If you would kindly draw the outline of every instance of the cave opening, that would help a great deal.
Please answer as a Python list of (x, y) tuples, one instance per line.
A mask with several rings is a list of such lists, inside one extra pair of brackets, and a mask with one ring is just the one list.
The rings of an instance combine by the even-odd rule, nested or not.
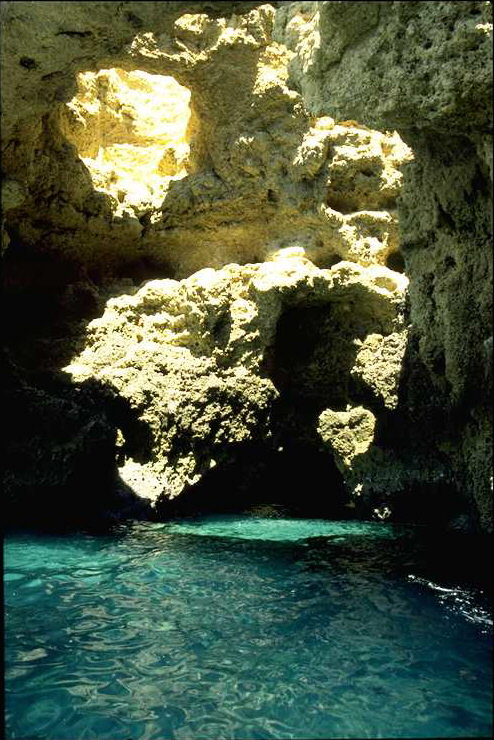
[(76, 148), (80, 158), (90, 173), (95, 190), (111, 196), (114, 215), (140, 215), (161, 205), (171, 182), (185, 177), (190, 171), (191, 110), (190, 106), (191, 92), (170, 76), (151, 74), (140, 70), (128, 71), (116, 68), (78, 73), (77, 79), (78, 92), (62, 109), (60, 123), (61, 132)]
[(321, 305), (298, 305), (287, 308), (281, 315), (278, 321), (273, 345), (266, 351), (262, 370), (272, 381), (280, 394), (277, 404), (277, 415), (285, 417), (282, 425), (291, 427), (294, 433), (301, 434), (302, 428), (313, 429), (317, 426), (317, 418), (324, 409), (345, 410), (349, 403), (362, 403), (373, 408), (375, 401), (374, 396), (352, 371), (359, 348), (358, 342), (373, 332), (382, 332), (383, 329), (371, 303), (361, 302), (354, 297), (344, 301), (336, 301)]
[(317, 431), (319, 415), (327, 408), (344, 410), (348, 404), (364, 400), (367, 406), (371, 401), (362, 385), (351, 373), (357, 350), (355, 337), (363, 338), (377, 326), (371, 307), (356, 304), (354, 298), (349, 300), (313, 305), (287, 306), (278, 319), (273, 344), (265, 350), (261, 373), (272, 381), (279, 394), (271, 407), (270, 438), (242, 443), (215, 456), (216, 464), (194, 485), (174, 500), (162, 502), (158, 509), (159, 518), (216, 514), (242, 513), (267, 516), (294, 516), (300, 518), (348, 519), (355, 515), (355, 508), (350, 504), (343, 478), (332, 453), (322, 441)]
[(331, 305), (322, 306), (297, 306), (286, 309), (281, 315), (278, 321), (274, 343), (270, 350), (271, 358), (268, 374), (285, 401), (292, 407), (315, 411), (324, 405), (325, 400), (329, 399), (333, 402), (342, 402), (342, 399), (335, 400), (334, 393), (336, 384), (329, 366), (330, 358), (327, 345), (323, 350), (323, 344), (327, 334), (331, 334), (333, 326), (336, 323)]
[(158, 504), (156, 512), (158, 519), (209, 514), (246, 514), (254, 516), (341, 519), (351, 518), (353, 510), (349, 507), (342, 477), (330, 453), (308, 442), (293, 438), (276, 447), (266, 440), (240, 443), (235, 451), (230, 450), (226, 461), (219, 463), (204, 475), (200, 481), (175, 499), (162, 501)]
[(401, 251), (394, 251), (390, 252), (386, 259), (386, 267), (396, 272), (403, 274), (405, 273), (405, 260), (403, 255)]

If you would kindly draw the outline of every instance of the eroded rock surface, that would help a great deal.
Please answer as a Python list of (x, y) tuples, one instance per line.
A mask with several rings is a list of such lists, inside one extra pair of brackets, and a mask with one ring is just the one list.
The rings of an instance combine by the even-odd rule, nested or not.
[(139, 71), (129, 72), (112, 69), (89, 72), (78, 74), (78, 93), (61, 111), (60, 130), (76, 148), (84, 164), (88, 167), (93, 184), (97, 190), (110, 196), (114, 219), (127, 215), (137, 219), (154, 207), (159, 209), (169, 184), (187, 174), (190, 147), (187, 141), (190, 118), (190, 92), (169, 76), (152, 75)]
[[(401, 357), (405, 348), (404, 298), (408, 280), (384, 267), (362, 267), (343, 261), (329, 270), (319, 269), (304, 256), (304, 250), (287, 248), (263, 264), (229, 265), (216, 271), (208, 267), (181, 281), (168, 280), (150, 281), (133, 294), (109, 300), (104, 315), (88, 324), (86, 348), (66, 369), (77, 382), (92, 378), (115, 389), (129, 403), (138, 421), (148, 429), (147, 444), (135, 454), (122, 429), (122, 461), (119, 474), (132, 489), (156, 503), (161, 497), (173, 498), (195, 483), (211, 468), (230, 457), (238, 444), (261, 440), (269, 447), (279, 443), (287, 420), (274, 418), (275, 401), (286, 392), (278, 381), (276, 355), (280, 317), (302, 306), (305, 311), (315, 308), (323, 310), (336, 342), (330, 366), (325, 345), (316, 343), (304, 353), (304, 372), (313, 378), (327, 372), (323, 381), (329, 390), (319, 390), (315, 409), (304, 422), (298, 414), (298, 437), (315, 432), (317, 409), (331, 398), (331, 386), (341, 387), (348, 382), (352, 370), (372, 404), (395, 407)], [(381, 344), (390, 338), (395, 340), (396, 364), (380, 364)], [(356, 337), (351, 322), (341, 325), (341, 319), (350, 311), (356, 312), (361, 327)], [(347, 354), (349, 349), (356, 361), (353, 368)]]
[[(138, 260), (149, 259), (169, 275), (183, 277), (207, 265), (218, 268), (230, 262), (262, 261), (271, 250), (297, 242), (301, 234), (313, 260), (322, 266), (338, 258), (369, 264), (384, 264), (389, 255), (398, 251), (396, 203), (403, 179), (399, 167), (413, 155), (396, 134), (366, 130), (356, 124), (307, 114), (302, 96), (286, 85), (293, 53), (272, 38), (276, 9), (267, 3), (243, 15), (220, 18), (190, 12), (177, 17), (176, 2), (156, 26), (152, 3), (141, 3), (142, 30), (114, 25), (114, 44), (121, 40), (111, 68), (93, 72), (99, 56), (108, 60), (107, 38), (101, 36), (102, 17), (86, 18), (81, 9), (64, 9), (65, 17), (55, 19), (51, 2), (40, 8), (45, 38), (62, 45), (67, 57), (56, 78), (66, 82), (53, 101), (48, 94), (53, 77), (42, 73), (45, 64), (41, 57), (33, 67), (15, 66), (16, 40), (8, 35), (6, 65), (22, 87), (38, 81), (39, 110), (36, 115), (6, 101), (4, 171), (12, 177), (10, 186), (25, 195), (9, 203), (5, 229), (26, 249), (40, 249), (89, 267), (97, 263), (120, 270)], [(9, 6), (7, 16), (12, 33), (21, 23), (21, 10)], [(83, 61), (69, 58), (82, 43), (87, 67), (75, 77)], [(58, 26), (80, 25), (84, 17), (84, 29), (67, 35)], [(163, 117), (152, 137), (151, 115)], [(180, 83), (180, 93), (172, 88), (170, 74)], [(115, 16), (123, 24), (120, 6)], [(181, 114), (185, 130), (179, 131)]]
[(399, 210), (399, 238), (410, 283), (410, 312), (411, 328), (401, 400), (409, 440), (405, 446), (422, 437), (437, 465), (453, 472), (454, 486), (474, 497), (483, 527), (492, 529), (492, 459), (491, 370), (487, 349), (492, 332), (492, 11), (491, 2), (386, 3), (288, 3), (277, 12), (275, 38), (296, 52), (290, 63), (289, 83), (302, 94), (307, 108), (314, 115), (348, 116), (378, 128), (396, 128), (415, 156), (404, 168), (404, 185)]
[[(76, 399), (60, 404), (53, 376), (68, 364), (75, 384), (108, 413), (98, 428), (106, 441), (119, 430), (116, 455), (122, 479), (145, 500), (158, 501), (195, 487), (214, 466), (234, 465), (237, 447), (250, 442), (275, 448), (293, 439), (334, 459), (362, 515), (404, 516), (418, 489), (444, 490), (441, 507), (458, 495), (458, 514), (466, 505), (474, 526), (491, 527), (492, 262), (491, 3), (307, 2), (29, 3), (3, 2), (2, 7), (2, 247), (9, 320), (7, 342), (13, 363), (31, 373), (29, 389), (56, 424), (56, 410), (71, 417), (65, 433), (81, 441), (60, 459), (59, 492), (67, 489), (68, 468), (80, 469), (85, 449), (92, 449), (93, 431)], [(178, 84), (183, 105), (160, 113), (165, 129), (155, 131), (149, 116), (160, 108), (155, 91)], [(16, 426), (14, 471), (22, 456), (24, 430)], [(38, 464), (30, 452), (26, 487), (33, 489)], [(54, 436), (48, 448), (66, 444)], [(395, 492), (403, 494), (395, 509)]]

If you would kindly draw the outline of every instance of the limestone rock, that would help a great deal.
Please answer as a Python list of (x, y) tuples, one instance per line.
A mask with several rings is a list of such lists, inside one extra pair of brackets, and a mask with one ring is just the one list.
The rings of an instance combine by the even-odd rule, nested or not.
[(399, 399), (399, 383), (407, 345), (407, 332), (396, 332), (385, 336), (374, 334), (367, 335), (364, 341), (357, 340), (360, 347), (355, 359), (355, 363), (352, 373), (355, 377), (359, 377), (368, 387), (373, 389), (376, 396), (382, 398), (385, 407), (392, 409), (397, 407)]
[(77, 149), (81, 159), (88, 168), (95, 188), (120, 204), (114, 207), (114, 218), (120, 217), (126, 212), (135, 219), (153, 207), (159, 207), (171, 181), (186, 175), (190, 148), (186, 141), (186, 133), (190, 117), (189, 101), (191, 93), (175, 81), (172, 77), (153, 75), (138, 71), (128, 73), (123, 70), (112, 69), (81, 73), (78, 77), (78, 94), (61, 110), (60, 130)]
[(413, 4), (385, 2), (374, 3), (356, 2), (297, 2), (287, 4), (277, 23), (275, 38), (286, 43), (295, 53), (291, 66), (291, 84), (301, 92), (308, 107), (314, 114), (357, 119), (379, 129), (432, 128), (447, 133), (451, 130), (473, 132), (488, 128), (491, 116), (492, 86), (492, 9), (490, 2), (432, 3), (422, 1)]
[(138, 498), (132, 490), (118, 481), (115, 457), (115, 430), (98, 395), (89, 386), (84, 388), (49, 381), (43, 388), (33, 386), (7, 357), (2, 357), (3, 374), (2, 397), (3, 420), (8, 433), (4, 439), (4, 459), (8, 464), (2, 466), (2, 486), (4, 521), (7, 525), (14, 522), (29, 526), (57, 529), (116, 522), (129, 516), (146, 517), (148, 513), (145, 501)]
[(336, 454), (336, 459), (343, 469), (352, 467), (352, 463), (354, 458), (367, 452), (374, 439), (375, 417), (370, 411), (362, 407), (357, 407), (344, 411), (337, 412), (330, 409), (325, 410), (319, 418), (318, 431), (322, 439)]
[(445, 487), (453, 485), (451, 471), (434, 456), (429, 455), (423, 450), (401, 448), (397, 450), (376, 441), (376, 432), (381, 420), (368, 409), (349, 405), (346, 411), (335, 411), (327, 408), (320, 414), (317, 431), (324, 445), (334, 454), (336, 464), (342, 474), (353, 507), (363, 516), (385, 519), (389, 517), (400, 520), (400, 512), (404, 512), (405, 518), (414, 518), (418, 521), (427, 522), (432, 513), (432, 521), (448, 520), (455, 505), (463, 512), (467, 511), (465, 501), (455, 501), (455, 493), (449, 490), (450, 508), (442, 501), (444, 511), (436, 512), (438, 495)]
[[(122, 415), (117, 453), (122, 477), (144, 497), (172, 496), (193, 486), (245, 441), (284, 435), (317, 447), (317, 421), (325, 409), (343, 415), (347, 406), (365, 409), (376, 418), (374, 443), (341, 467), (348, 487), (382, 513), (390, 503), (370, 499), (391, 490), (412, 492), (411, 481), (463, 491), (482, 527), (489, 529), (492, 498), (490, 464), (492, 382), (485, 354), (492, 331), (492, 124), (491, 3), (471, 2), (244, 2), (2, 3), (2, 141), (4, 278), (9, 309), (8, 343), (18, 360), (38, 374), (44, 367), (56, 372), (70, 361), (73, 377), (98, 381), (130, 408)], [(163, 78), (173, 79), (190, 98), (177, 139), (160, 133), (158, 152), (152, 122), (136, 100), (165, 94)], [(92, 449), (91, 431), (77, 411), (80, 428), (60, 426)], [(71, 467), (71, 455), (59, 455), (62, 466)], [(131, 175), (138, 160), (142, 166), (139, 179)], [(62, 417), (70, 406), (54, 404)], [(112, 288), (118, 297), (103, 306)]]
[[(173, 498), (196, 483), (218, 461), (225, 462), (239, 444), (255, 440), (269, 440), (276, 431), (271, 410), (279, 393), (265, 369), (265, 357), (277, 340), (277, 326), (281, 315), (292, 307), (351, 305), (355, 301), (370, 307), (372, 325), (396, 336), (406, 331), (402, 313), (407, 279), (382, 267), (363, 268), (344, 261), (329, 270), (319, 269), (304, 256), (303, 249), (289, 249), (274, 254), (270, 262), (244, 265), (231, 264), (217, 271), (208, 267), (181, 281), (167, 280), (150, 281), (134, 293), (109, 300), (104, 315), (88, 325), (85, 349), (65, 368), (77, 382), (92, 378), (112, 388), (129, 404), (136, 418), (147, 430), (144, 447), (134, 448), (126, 429), (121, 430), (125, 443), (121, 450), (123, 459), (119, 471), (122, 478), (138, 495), (158, 503), (161, 497)], [(366, 358), (359, 356), (359, 369), (375, 362), (371, 352)], [(388, 388), (384, 385), (376, 390), (386, 395)], [(396, 374), (399, 364), (390, 366), (390, 372)], [(336, 366), (334, 383), (340, 372)]]
[[(215, 17), (184, 10), (184, 3), (168, 3), (162, 14), (153, 3), (114, 7), (111, 50), (106, 32), (111, 7), (100, 3), (87, 15), (84, 3), (74, 3), (56, 15), (56, 2), (25, 8), (7, 3), (4, 22), (6, 73), (13, 82), (4, 92), (4, 172), (13, 179), (22, 171), (22, 187), (27, 197), (7, 214), (6, 229), (31, 248), (44, 240), (45, 250), (93, 267), (97, 261), (114, 270), (148, 257), (178, 278), (207, 266), (220, 267), (231, 262), (262, 261), (273, 247), (289, 246), (302, 236), (316, 264), (329, 267), (335, 255), (366, 264), (385, 264), (389, 254), (398, 251), (396, 201), (401, 185), (400, 165), (412, 156), (396, 134), (375, 132), (307, 114), (301, 96), (287, 85), (292, 52), (272, 38), (276, 12), (268, 3), (238, 15)], [(31, 41), (33, 63), (21, 63), (20, 38), (25, 45), (25, 18), (34, 14), (31, 22), (43, 30), (41, 38)], [(30, 100), (13, 102), (9, 97), (17, 82)]]
[(404, 446), (425, 445), (441, 470), (446, 454), (450, 471), (454, 470), (455, 488), (474, 500), (481, 526), (492, 530), (492, 495), (490, 483), (492, 436), (492, 387), (486, 380), (482, 348), (492, 332), (492, 6), (490, 2), (401, 3), (299, 2), (287, 4), (277, 12), (274, 38), (292, 51), (288, 84), (298, 91), (311, 115), (353, 119), (382, 130), (396, 130), (413, 151), (413, 157), (403, 169), (404, 181), (399, 203), (399, 240), (410, 285), (410, 335), (404, 359), (400, 406), (404, 413), (403, 424), (409, 430)]

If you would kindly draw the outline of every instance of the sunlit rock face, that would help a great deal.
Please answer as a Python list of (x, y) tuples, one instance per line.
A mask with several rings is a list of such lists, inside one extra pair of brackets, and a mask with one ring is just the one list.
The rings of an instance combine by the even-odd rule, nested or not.
[[(151, 3), (134, 12), (141, 20), (138, 28), (119, 11), (113, 21), (113, 65), (108, 65), (108, 39), (102, 29), (107, 8), (87, 18), (81, 6), (64, 9), (64, 27), (86, 24), (85, 37), (59, 30), (60, 16), (53, 16), (53, 3), (40, 8), (45, 43), (60, 45), (59, 58), (68, 57), (56, 74), (42, 72), (48, 63), (42, 42), (34, 65), (23, 66), (15, 34), (22, 26), (22, 15), (9, 7), (8, 70), (26, 92), (36, 80), (39, 88), (29, 109), (12, 103), (3, 124), (6, 135), (5, 171), (22, 196), (6, 212), (6, 234), (28, 248), (59, 254), (62, 259), (93, 269), (130, 274), (137, 261), (149, 260), (165, 275), (184, 277), (205, 266), (220, 267), (231, 262), (262, 261), (272, 250), (303, 241), (315, 263), (324, 268), (336, 259), (349, 259), (365, 264), (385, 264), (389, 255), (398, 251), (396, 207), (402, 181), (401, 165), (412, 158), (411, 151), (394, 132), (382, 133), (363, 128), (355, 122), (308, 114), (302, 96), (287, 85), (293, 52), (273, 38), (277, 10), (267, 3), (243, 14), (219, 17), (193, 12), (178, 13), (178, 5), (170, 2), (157, 20)], [(86, 67), (76, 75), (71, 61), (75, 43), (84, 45)]]
[(144, 72), (111, 69), (78, 74), (78, 93), (61, 112), (61, 131), (76, 147), (81, 159), (89, 170), (95, 189), (111, 196), (119, 204), (114, 206), (114, 216), (121, 216), (126, 212), (135, 217), (161, 204), (171, 181), (184, 177), (187, 173), (190, 148), (186, 138), (190, 115), (190, 91), (181, 86), (171, 77), (148, 74)]
[[(138, 494), (154, 502), (175, 497), (198, 482), (213, 467), (229, 459), (241, 443), (262, 441), (268, 450), (277, 448), (288, 435), (291, 441), (316, 439), (318, 414), (328, 403), (345, 404), (355, 393), (376, 409), (395, 409), (401, 364), (406, 345), (404, 309), (408, 278), (381, 266), (365, 267), (342, 261), (329, 270), (317, 269), (300, 248), (281, 250), (264, 264), (229, 265), (217, 271), (207, 267), (184, 280), (149, 281), (133, 294), (109, 300), (103, 316), (89, 323), (84, 350), (65, 370), (78, 382), (91, 378), (114, 389), (129, 405), (141, 429), (147, 428), (146, 445), (133, 448), (132, 428), (121, 430), (121, 478)], [(298, 357), (299, 368), (289, 368), (299, 382), (289, 390), (283, 379), (283, 340), (279, 325), (292, 311), (304, 312), (318, 310), (318, 325), (325, 324), (327, 334), (312, 338), (292, 336), (294, 358)], [(393, 347), (393, 360), (386, 363), (382, 349), (389, 341)], [(321, 492), (330, 499), (332, 491), (321, 482)], [(291, 396), (287, 409), (283, 409), (287, 394)], [(302, 330), (307, 334), (307, 321)]]
[[(235, 462), (238, 446), (252, 442), (276, 446), (290, 439), (329, 455), (362, 515), (394, 510), (393, 494), (400, 490), (403, 502), (425, 483), (463, 491), (474, 524), (490, 527), (490, 477), (488, 392), (492, 387), (489, 358), (491, 265), (490, 226), (490, 12), (490, 3), (272, 3), (239, 2), (11, 3), (3, 3), (2, 168), (4, 278), (10, 317), (7, 344), (16, 372), (29, 371), (22, 392), (27, 397), (50, 377), (50, 389), (72, 377), (73, 404), (80, 405), (80, 386), (101, 407), (106, 440), (119, 430), (115, 459), (123, 486), (154, 503), (195, 488), (213, 467)], [(72, 463), (79, 471), (82, 458), (60, 455), (61, 491)], [(48, 428), (56, 426), (63, 404), (47, 402)], [(22, 459), (23, 431), (19, 430), (11, 482)], [(35, 464), (25, 476), (36, 486)], [(114, 414), (114, 396), (123, 403)]]

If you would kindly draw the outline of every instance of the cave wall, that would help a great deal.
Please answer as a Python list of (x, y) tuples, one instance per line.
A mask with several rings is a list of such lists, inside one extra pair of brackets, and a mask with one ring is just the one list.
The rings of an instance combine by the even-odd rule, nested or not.
[(290, 65), (289, 84), (301, 92), (309, 112), (351, 117), (377, 128), (395, 128), (414, 151), (414, 159), (404, 167), (404, 185), (399, 204), (400, 243), (410, 281), (410, 310), (411, 330), (402, 399), (412, 445), (421, 436), (428, 443), (431, 457), (444, 454), (456, 477), (456, 485), (474, 497), (483, 527), (492, 528), (492, 421), (491, 417), (492, 369), (492, 7), (490, 2), (461, 2), (365, 3), (289, 3), (279, 12), (276, 36), (297, 52)]
[[(317, 265), (322, 267), (347, 258), (362, 264), (381, 264), (398, 251), (396, 204), (402, 181), (400, 165), (411, 153), (397, 136), (307, 114), (301, 95), (285, 85), (292, 52), (273, 39), (277, 5), (242, 4), (136, 3), (75, 3), (65, 6), (49, 3), (4, 3), (2, 48), (3, 86), (2, 142), (4, 279), (13, 318), (8, 327), (9, 342), (26, 335), (31, 346), (42, 344), (36, 358), (21, 340), (17, 349), (24, 363), (42, 364), (56, 342), (62, 353), (77, 303), (88, 318), (102, 311), (97, 288), (113, 279), (139, 280), (158, 277), (185, 277), (204, 266), (220, 267), (231, 262), (259, 262), (279, 247), (302, 242)], [(189, 175), (171, 184), (160, 207), (142, 202), (123, 212), (115, 198), (95, 186), (75, 146), (81, 127), (91, 130), (91, 115), (71, 121), (67, 106), (77, 93), (77, 73), (112, 68), (172, 76), (191, 91), (190, 152)], [(49, 346), (38, 324), (59, 326)], [(123, 119), (108, 116), (112, 128)]]
[[(110, 296), (134, 295), (143, 279), (160, 278), (184, 279), (206, 266), (220, 271), (226, 264), (268, 263), (281, 248), (304, 247), (290, 269), (307, 284), (305, 258), (321, 271), (320, 281), (333, 280), (342, 259), (360, 268), (358, 280), (365, 286), (374, 268), (382, 269), (382, 291), (405, 269), (411, 286), (401, 286), (395, 308), (401, 339), (394, 341), (394, 327), (379, 327), (379, 301), (373, 304), (368, 319), (338, 333), (338, 327), (366, 292), (344, 299), (326, 320), (308, 319), (305, 328), (315, 336), (306, 364), (300, 359), (299, 382), (283, 383), (290, 354), (283, 337), (283, 320), (276, 345), (276, 313), (271, 305), (269, 329), (261, 321), (259, 369), (247, 376), (260, 391), (245, 401), (223, 398), (219, 415), (229, 444), (272, 432), (272, 422), (264, 429), (269, 398), (284, 398), (274, 409), (277, 433), (300, 434), (301, 443), (319, 444), (333, 457), (363, 515), (385, 511), (390, 491), (401, 492), (403, 502), (420, 486), (430, 485), (430, 502), (442, 484), (466, 499), (457, 511), (487, 530), (491, 525), (491, 286), (492, 282), (491, 211), (491, 5), (484, 2), (291, 2), (287, 3), (5, 2), (2, 6), (2, 240), (6, 310), (12, 318), (7, 327), (8, 383), (18, 388), (5, 405), (16, 432), (11, 441), (11, 459), (20, 461), (26, 440), (38, 433), (15, 423), (20, 392), (25, 405), (39, 403), (53, 423), (71, 406), (75, 426), (88, 424), (78, 400), (81, 362), (72, 374), (75, 384), (60, 380), (60, 369), (85, 354), (106, 357), (104, 388), (93, 362), (93, 416), (100, 424), (94, 439), (107, 439), (109, 467), (121, 486), (156, 489), (156, 467), (170, 454), (174, 493), (208, 468), (222, 434), (203, 450), (190, 431), (198, 415), (207, 426), (210, 412), (202, 394), (212, 350), (203, 348), (200, 364), (188, 374), (182, 419), (189, 419), (174, 452), (169, 433), (156, 432), (155, 411), (171, 391), (152, 400), (152, 388), (143, 402), (140, 380), (127, 392), (113, 372), (114, 351), (134, 335), (120, 317), (97, 347), (89, 320), (116, 314)], [(190, 174), (171, 185), (161, 206), (139, 207), (123, 215), (109, 194), (98, 191), (68, 134), (66, 104), (77, 94), (77, 73), (112, 68), (171, 76), (191, 91)], [(114, 438), (124, 426), (134, 466), (126, 481), (116, 474), (124, 456)], [(39, 482), (39, 454), (32, 453), (21, 491), (33, 499)], [(310, 385), (321, 388), (310, 424), (292, 409), (314, 401)], [(66, 468), (92, 448), (92, 426), (84, 443), (62, 460)], [(236, 434), (233, 409), (244, 403), (246, 418)], [(153, 297), (143, 301), (143, 315), (159, 314)], [(132, 339), (129, 357), (147, 346), (142, 337)], [(105, 400), (116, 388), (130, 408)], [(249, 366), (243, 349), (232, 365)], [(15, 466), (8, 476), (15, 500)], [(309, 309), (310, 280), (302, 292)], [(195, 311), (183, 296), (181, 311)], [(155, 470), (149, 479), (138, 466)], [(243, 378), (233, 393), (242, 397)], [(138, 311), (136, 332), (143, 334)], [(237, 299), (222, 297), (220, 306)]]
[[(155, 3), (92, 4), (89, 14), (84, 3), (62, 9), (50, 2), (42, 5), (6, 3), (4, 10), (4, 74), (10, 80), (4, 92), (3, 147), (6, 240), (15, 239), (14, 249), (37, 250), (94, 270), (98, 262), (101, 271), (122, 271), (124, 265), (147, 258), (174, 276), (185, 277), (206, 264), (218, 268), (231, 261), (259, 261), (275, 246), (287, 245), (303, 235), (316, 260), (331, 253), (344, 257), (357, 248), (352, 230), (358, 229), (361, 239), (376, 238), (382, 242), (381, 254), (368, 256), (368, 262), (383, 262), (389, 252), (397, 250), (395, 209), (402, 178), (397, 168), (410, 154), (399, 139), (351, 126), (308, 114), (301, 95), (285, 85), (292, 52), (273, 38), (276, 10), (267, 4), (240, 14), (217, 18), (198, 12), (194, 4), (167, 3), (159, 14)], [(76, 72), (115, 68), (172, 76), (191, 91), (190, 175), (171, 186), (160, 208), (142, 205), (123, 215), (112, 197), (94, 188), (88, 171), (67, 135), (71, 125), (65, 104), (77, 93)], [(25, 43), (25, 17), (42, 30), (33, 42), (29, 65), (22, 54)], [(359, 219), (341, 217), (365, 209), (376, 213)], [(72, 128), (90, 127), (90, 116), (72, 123)], [(15, 103), (11, 96), (17, 86), (23, 93)], [(359, 154), (344, 152), (349, 144), (360, 149)], [(229, 4), (219, 4), (226, 14)]]

